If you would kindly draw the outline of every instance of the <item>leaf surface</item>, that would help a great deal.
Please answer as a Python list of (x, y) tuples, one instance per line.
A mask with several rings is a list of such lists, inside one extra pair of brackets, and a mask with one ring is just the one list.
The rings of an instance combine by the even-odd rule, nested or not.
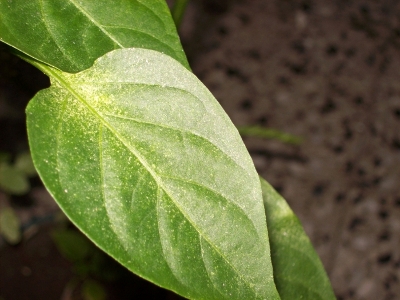
[(92, 0), (0, 0), (0, 40), (26, 54), (40, 61), (66, 72), (77, 72), (89, 68), (97, 58), (114, 49), (135, 47), (155, 50), (166, 54), (177, 60), (187, 68), (189, 67), (167, 5), (164, 0), (154, 0), (150, 1), (142, 0), (104, 0), (100, 1)]
[(304, 231), (300, 222), (283, 198), (265, 180), (261, 178), (261, 184), (268, 227), (271, 251), (271, 255), (274, 271), (274, 279), (279, 293), (282, 300), (303, 299), (327, 300), (336, 299), (333, 292), (332, 288), (323, 266), (308, 237)]
[(110, 52), (101, 58), (89, 69), (77, 74), (68, 74), (36, 62), (30, 62), (51, 76), (52, 88), (40, 91), (27, 107), (28, 134), (34, 163), (45, 184), (69, 218), (100, 247), (132, 271), (149, 280), (191, 299), (279, 299), (274, 283), (262, 197), (259, 181), (250, 157), (237, 131), (219, 104), (193, 74), (169, 56), (147, 49), (123, 49)]

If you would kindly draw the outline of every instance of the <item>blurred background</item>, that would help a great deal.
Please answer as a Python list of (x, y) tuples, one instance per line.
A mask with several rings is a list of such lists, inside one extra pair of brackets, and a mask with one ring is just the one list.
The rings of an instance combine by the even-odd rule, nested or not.
[[(252, 126), (273, 129), (302, 138), (302, 142), (296, 145), (277, 139), (243, 136), (257, 169), (286, 199), (299, 218), (323, 262), (338, 299), (400, 299), (400, 57), (400, 3), (395, 1), (227, 0), (191, 0), (180, 27), (181, 39), (194, 72), (212, 92), (238, 127)], [(48, 79), (37, 70), (0, 49), (0, 178), (14, 178), (11, 182), (0, 181), (1, 236), (0, 241), (0, 300), (21, 299), (181, 299), (176, 295), (156, 287), (132, 275), (102, 253), (74, 229), (60, 212), (34, 172), (30, 162), (26, 135), (24, 110), (30, 98), (39, 90), (49, 85)]]

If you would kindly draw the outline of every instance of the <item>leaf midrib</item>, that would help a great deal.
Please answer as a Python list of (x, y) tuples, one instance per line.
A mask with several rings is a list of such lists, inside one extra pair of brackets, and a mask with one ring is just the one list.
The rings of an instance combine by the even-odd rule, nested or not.
[[(118, 41), (111, 33), (106, 30), (106, 28), (120, 28), (138, 32), (147, 36), (153, 38), (158, 41), (175, 53), (175, 50), (167, 44), (155, 36), (146, 32), (132, 28), (125, 27), (121, 26), (109, 25), (104, 25), (96, 21), (83, 7), (78, 4), (73, 0), (68, 0), (83, 14), (111, 40), (121, 48), (127, 48), (123, 44)], [(154, 14), (156, 18), (157, 18), (163, 23), (161, 19), (155, 14)], [(153, 12), (152, 10), (146, 7), (149, 11)], [(143, 4), (139, 2), (142, 6)]]
[(164, 185), (159, 175), (155, 173), (144, 158), (140, 154), (136, 149), (132, 149), (129, 145), (126, 144), (124, 139), (113, 128), (95, 109), (91, 106), (73, 89), (69, 86), (68, 82), (65, 81), (63, 77), (58, 74), (54, 69), (46, 65), (41, 64), (37, 62), (33, 61), (32, 64), (46, 73), (49, 77), (54, 79), (58, 81), (60, 85), (64, 88), (74, 97), (87, 107), (89, 111), (99, 119), (103, 125), (109, 129), (118, 139), (139, 161), (143, 166), (150, 174), (153, 178), (159, 187), (162, 188), (178, 209), (198, 233), (224, 260), (234, 271), (242, 281), (248, 286), (250, 290), (254, 292), (256, 298), (259, 296), (256, 291), (251, 287), (254, 285), (247, 281), (237, 269), (231, 263), (221, 251), (210, 240), (193, 222), (187, 215), (182, 207), (172, 199), (174, 199), (170, 194), (167, 189)]

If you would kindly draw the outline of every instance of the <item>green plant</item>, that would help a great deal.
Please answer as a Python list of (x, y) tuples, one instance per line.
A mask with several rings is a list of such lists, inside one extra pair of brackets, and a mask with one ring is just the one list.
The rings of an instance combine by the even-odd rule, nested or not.
[[(30, 154), (27, 152), (20, 153), (16, 156), (15, 161), (11, 163), (11, 156), (7, 153), (0, 153), (0, 190), (10, 195), (22, 195), (27, 193), (30, 189), (29, 177), (36, 175), (36, 171), (33, 164)], [(13, 244), (19, 243), (21, 239), (20, 221), (12, 207), (5, 205), (0, 205), (0, 233), (8, 243)]]
[(285, 202), (264, 180), (259, 178), (236, 129), (212, 95), (191, 72), (166, 3), (162, 1), (98, 1), (84, 0), (12, 1), (0, 0), (0, 40), (12, 47), (15, 53), (51, 77), (52, 86), (38, 93), (27, 106), (27, 127), (33, 161), (45, 185), (68, 217), (102, 249), (133, 272), (161, 286), (192, 299), (335, 299), (322, 266), (299, 222)]

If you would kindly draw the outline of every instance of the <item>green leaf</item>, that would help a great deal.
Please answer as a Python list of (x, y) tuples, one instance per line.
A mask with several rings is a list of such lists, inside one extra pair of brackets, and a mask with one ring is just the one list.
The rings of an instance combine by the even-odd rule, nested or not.
[(189, 67), (167, 5), (164, 0), (141, 1), (105, 0), (101, 1), (87, 0), (49, 0), (45, 1), (37, 0), (0, 0), (0, 40), (26, 54), (38, 60), (67, 72), (77, 72), (89, 68), (97, 58), (114, 49), (134, 47), (150, 49), (164, 53), (172, 57), (189, 69)]
[(78, 74), (68, 74), (36, 62), (30, 61), (51, 77), (52, 87), (38, 93), (27, 107), (28, 133), (33, 160), (44, 183), (70, 219), (101, 248), (132, 271), (149, 280), (191, 299), (279, 299), (274, 283), (269, 253), (268, 235), (259, 180), (249, 155), (236, 129), (212, 95), (193, 74), (172, 58), (155, 51), (143, 49), (124, 49), (110, 52), (96, 62), (93, 67)]
[(0, 189), (3, 189), (5, 192), (16, 195), (22, 195), (27, 193), (30, 189), (30, 185), (28, 180), (25, 174), (13, 166), (11, 166), (7, 163), (3, 162), (4, 163), (0, 163)]
[(261, 178), (261, 185), (262, 189), (269, 234), (272, 260), (274, 271), (274, 279), (279, 293), (282, 300), (303, 299), (323, 300), (336, 299), (329, 281), (322, 264), (309, 239), (305, 233), (298, 219), (285, 201), (265, 180)]
[(21, 236), (20, 223), (19, 219), (12, 208), (10, 207), (4, 207), (0, 212), (0, 232), (8, 243), (12, 244), (16, 244), (20, 242), (21, 240)]

